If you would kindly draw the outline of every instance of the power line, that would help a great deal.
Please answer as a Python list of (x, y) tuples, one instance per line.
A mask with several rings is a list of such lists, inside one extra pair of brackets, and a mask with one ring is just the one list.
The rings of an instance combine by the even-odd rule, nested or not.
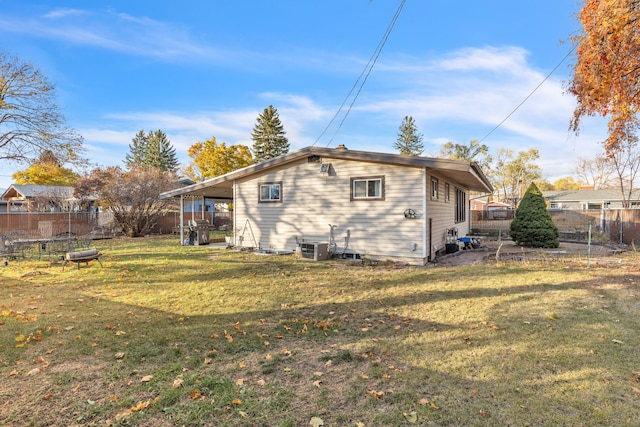
[(343, 108), (362, 79), (362, 81), (358, 89), (334, 134), (326, 145), (328, 147), (333, 141), (335, 137), (340, 130), (356, 101), (362, 89), (373, 69), (382, 51), (401, 12), (406, 0), (402, 0), (387, 29), (377, 46), (365, 67), (343, 101), (335, 114), (321, 133), (311, 146), (315, 146), (328, 130), (336, 119), (340, 114)]
[(512, 111), (499, 123), (490, 131), (482, 138), (478, 142), (478, 144), (482, 142), (505, 123), (534, 93), (542, 86), (559, 67), (575, 50), (576, 46), (574, 45), (569, 51), (562, 59), (545, 77)]

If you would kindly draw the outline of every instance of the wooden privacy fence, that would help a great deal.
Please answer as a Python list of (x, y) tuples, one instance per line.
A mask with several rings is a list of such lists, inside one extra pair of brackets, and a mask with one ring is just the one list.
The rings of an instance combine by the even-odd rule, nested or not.
[[(111, 237), (120, 234), (120, 230), (114, 222), (112, 212), (105, 211), (103, 212), (62, 212), (52, 213), (30, 212), (0, 213), (0, 234), (16, 238), (45, 238), (66, 235), (83, 236), (91, 233), (97, 237)], [(180, 225), (180, 212), (167, 212), (158, 219), (150, 234), (169, 234), (178, 232)], [(230, 229), (232, 225), (232, 217), (230, 212), (207, 212), (204, 219), (208, 220), (212, 228), (219, 229), (223, 228)], [(191, 212), (185, 212), (184, 219), (187, 224), (191, 217)], [(200, 213), (195, 213), (197, 219), (202, 219)]]
[[(592, 239), (617, 243), (633, 244), (640, 243), (640, 209), (614, 209), (592, 210), (554, 210), (549, 211), (552, 219), (558, 228), (561, 240), (574, 241), (586, 241), (588, 237), (589, 225), (591, 225)], [(508, 211), (506, 216), (498, 215), (490, 215), (491, 211), (472, 210), (471, 215), (471, 234), (496, 236), (500, 234), (504, 237), (508, 237), (510, 224), (513, 218), (513, 211)]]

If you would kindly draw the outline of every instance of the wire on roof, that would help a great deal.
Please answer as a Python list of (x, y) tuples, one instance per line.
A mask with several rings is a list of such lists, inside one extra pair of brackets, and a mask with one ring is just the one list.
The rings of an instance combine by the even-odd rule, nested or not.
[(406, 1), (407, 0), (402, 0), (383, 36), (363, 70), (348, 93), (335, 114), (321, 133), (311, 146), (315, 146), (328, 130), (336, 119), (340, 114), (342, 110), (361, 80), (362, 80), (358, 89), (343, 117), (334, 134), (326, 145), (326, 148), (331, 144), (344, 123), (374, 67), (389, 37)]

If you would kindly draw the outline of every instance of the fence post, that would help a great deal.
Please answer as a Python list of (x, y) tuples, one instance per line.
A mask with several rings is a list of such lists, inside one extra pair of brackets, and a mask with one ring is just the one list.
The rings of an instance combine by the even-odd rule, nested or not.
[(591, 246), (591, 231), (592, 223), (593, 222), (589, 221), (588, 228), (588, 243), (587, 262), (587, 269), (590, 268), (590, 264)]

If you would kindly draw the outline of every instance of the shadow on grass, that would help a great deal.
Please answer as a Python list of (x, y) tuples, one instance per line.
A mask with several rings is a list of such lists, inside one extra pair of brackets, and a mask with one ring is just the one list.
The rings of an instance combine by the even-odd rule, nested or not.
[[(162, 403), (131, 415), (131, 420), (149, 424), (213, 422), (230, 425), (305, 425), (313, 415), (335, 425), (361, 420), (367, 425), (406, 425), (406, 414), (415, 412), (421, 424), (452, 425), (545, 425), (615, 425), (635, 416), (631, 379), (638, 355), (637, 318), (619, 309), (620, 290), (635, 290), (633, 273), (536, 284), (527, 275), (545, 273), (521, 268), (500, 268), (426, 269), (391, 270), (304, 263), (284, 259), (240, 261), (200, 261), (185, 272), (182, 263), (191, 263), (206, 252), (181, 257), (160, 250), (151, 264), (138, 253), (114, 256), (105, 274), (120, 273), (121, 285), (110, 275), (111, 284), (82, 283), (87, 270), (65, 276), (79, 281), (69, 284), (58, 278), (52, 284), (37, 278), (10, 282), (19, 298), (11, 296), (16, 311), (36, 304), (41, 312), (38, 326), (7, 318), (0, 332), (10, 344), (17, 330), (43, 328), (45, 337), (22, 348), (12, 347), (2, 358), (10, 368), (1, 367), (8, 393), (20, 397), (33, 393), (26, 375), (34, 367), (15, 362), (36, 360), (45, 349), (56, 348), (47, 358), (53, 363), (37, 379), (43, 394), (49, 391), (59, 399), (34, 398), (0, 405), (6, 424), (24, 420), (62, 424), (98, 422), (102, 422), (139, 401), (158, 397)], [(209, 313), (194, 315), (183, 299), (197, 300)], [(180, 376), (186, 385), (176, 390), (170, 385)], [(192, 399), (193, 390), (198, 390), (206, 400)], [(220, 294), (234, 303), (218, 303)], [(149, 373), (154, 378), (146, 383), (139, 380)], [(142, 274), (153, 270), (155, 282)], [(263, 295), (271, 295), (268, 304), (261, 301)], [(20, 370), (19, 375), (9, 375), (9, 369)], [(162, 258), (178, 258), (162, 265)], [(87, 366), (100, 366), (96, 374)], [(321, 393), (329, 387), (331, 396)], [(154, 300), (160, 294), (166, 301)]]

